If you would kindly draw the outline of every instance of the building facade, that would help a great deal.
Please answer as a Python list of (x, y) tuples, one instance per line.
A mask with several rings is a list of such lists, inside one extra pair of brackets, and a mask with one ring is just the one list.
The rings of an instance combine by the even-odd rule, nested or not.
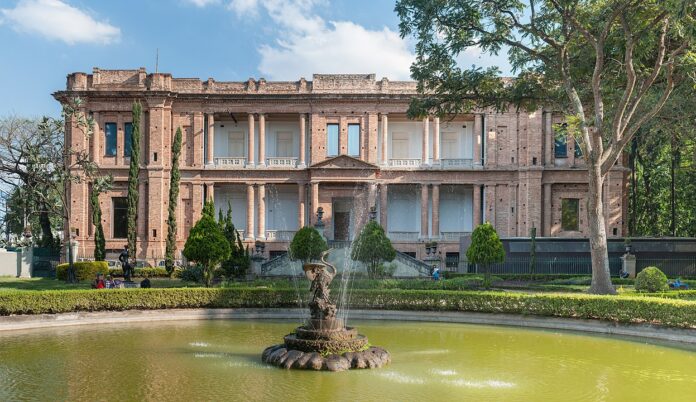
[[(405, 115), (416, 88), (415, 82), (376, 80), (374, 75), (314, 75), (312, 81), (272, 82), (263, 79), (238, 82), (177, 78), (165, 73), (148, 73), (144, 70), (102, 70), (95, 67), (92, 74), (74, 73), (68, 76), (66, 90), (53, 94), (62, 104), (79, 96), (81, 111), (95, 120), (92, 136), (73, 121), (67, 122), (66, 141), (74, 150), (84, 150), (115, 183), (113, 190), (99, 196), (108, 250), (120, 250), (126, 242), (126, 200), (133, 101), (143, 105), (139, 191), (138, 258), (155, 262), (164, 256), (173, 134), (180, 127), (183, 135), (180, 194), (177, 211), (179, 253), (190, 230), (200, 216), (204, 199), (214, 200), (216, 209), (232, 210), (233, 221), (247, 242), (264, 241), (269, 258), (284, 252), (297, 228), (316, 223), (316, 208), (323, 207), (326, 238), (336, 242), (353, 240), (373, 206), (396, 249), (421, 259), (425, 254), (424, 242), (437, 240), (443, 258), (454, 264), (459, 257), (459, 239), (483, 221), (490, 221), (502, 237), (528, 236), (534, 226), (538, 236), (585, 237), (588, 233), (586, 210), (587, 175), (576, 143), (554, 132), (561, 118), (549, 110), (496, 112), (490, 109), (448, 118), (431, 117), (414, 122)], [(80, 256), (92, 256), (94, 229), (89, 202), (90, 183), (83, 181), (70, 184), (71, 217), (69, 224), (80, 244)], [(604, 190), (608, 236), (622, 236), (625, 230), (625, 169), (619, 164), (608, 175)]]

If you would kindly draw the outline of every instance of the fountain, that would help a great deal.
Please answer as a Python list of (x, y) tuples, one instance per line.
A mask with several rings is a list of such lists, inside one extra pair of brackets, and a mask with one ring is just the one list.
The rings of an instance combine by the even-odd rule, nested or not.
[(391, 356), (385, 349), (369, 345), (367, 337), (358, 333), (355, 328), (345, 326), (344, 320), (336, 317), (337, 310), (336, 305), (331, 299), (329, 287), (337, 271), (335, 267), (325, 260), (330, 250), (322, 252), (321, 263), (307, 263), (302, 266), (307, 278), (311, 281), (310, 291), (313, 299), (309, 302), (310, 317), (304, 325), (296, 328), (295, 332), (284, 336), (284, 343), (265, 348), (261, 359), (266, 363), (288, 369), (302, 369), (340, 371), (349, 369), (376, 368), (388, 364)]

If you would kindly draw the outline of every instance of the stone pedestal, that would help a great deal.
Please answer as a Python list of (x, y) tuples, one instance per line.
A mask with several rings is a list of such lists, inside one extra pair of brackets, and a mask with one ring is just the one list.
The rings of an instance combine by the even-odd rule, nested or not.
[(622, 270), (628, 273), (629, 278), (636, 278), (636, 256), (628, 253), (621, 256), (622, 264)]
[(33, 246), (27, 246), (22, 249), (18, 254), (18, 278), (31, 278), (31, 269), (33, 261)]

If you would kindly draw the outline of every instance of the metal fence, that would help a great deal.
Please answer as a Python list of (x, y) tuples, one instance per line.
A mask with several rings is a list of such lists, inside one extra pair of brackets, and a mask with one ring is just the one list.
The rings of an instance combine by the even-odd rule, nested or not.
[[(518, 256), (514, 257), (507, 257), (505, 262), (491, 265), (491, 273), (496, 274), (557, 274), (588, 275), (592, 275), (592, 263), (590, 257), (557, 257), (537, 256), (533, 273), (530, 267), (530, 256)], [(618, 276), (622, 266), (622, 260), (618, 257), (609, 257), (611, 275)], [(469, 264), (468, 272), (483, 272), (482, 267), (478, 267), (473, 264)]]
[(647, 267), (653, 266), (657, 267), (664, 272), (667, 276), (674, 277), (696, 277), (696, 256), (690, 256), (692, 257), (669, 258), (645, 258), (637, 257), (636, 262), (636, 274)]

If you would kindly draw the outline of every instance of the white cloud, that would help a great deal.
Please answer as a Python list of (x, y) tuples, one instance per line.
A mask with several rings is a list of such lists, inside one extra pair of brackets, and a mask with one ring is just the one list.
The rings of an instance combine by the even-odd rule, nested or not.
[(4, 21), (13, 27), (17, 31), (38, 34), (47, 38), (60, 40), (68, 44), (86, 43), (109, 44), (120, 40), (121, 30), (107, 22), (98, 21), (84, 11), (71, 6), (60, 0), (21, 0), (13, 9), (0, 9), (0, 15), (4, 17)]
[(219, 4), (220, 0), (186, 0), (186, 2), (187, 2), (201, 8), (205, 7), (209, 5)]
[(385, 76), (393, 80), (402, 80), (409, 79), (409, 69), (414, 57), (405, 40), (401, 39), (398, 33), (386, 27), (380, 30), (371, 30), (351, 21), (326, 21), (314, 12), (313, 7), (324, 2), (320, 0), (232, 0), (227, 6), (239, 16), (257, 16), (262, 9), (266, 12), (276, 27), (278, 40), (274, 43), (261, 46), (259, 51), (261, 58), (258, 69), (266, 78), (276, 80), (294, 80), (301, 76), (310, 78), (312, 73), (376, 73), (378, 77)]

